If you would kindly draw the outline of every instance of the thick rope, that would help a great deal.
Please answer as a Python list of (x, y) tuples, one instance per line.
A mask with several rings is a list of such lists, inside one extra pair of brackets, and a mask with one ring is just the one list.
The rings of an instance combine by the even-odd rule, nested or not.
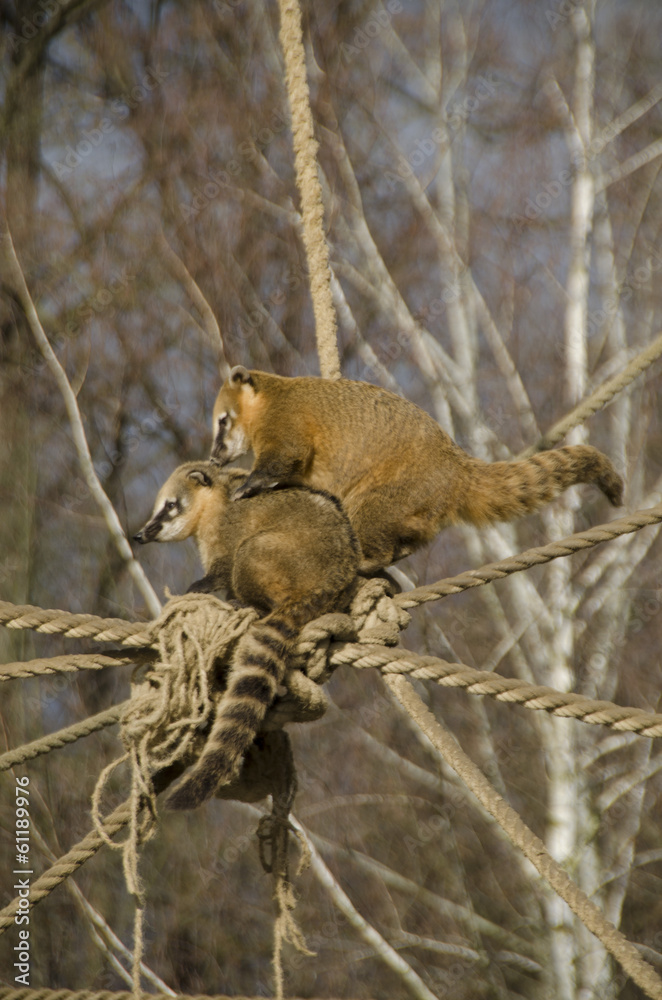
[(133, 665), (151, 654), (147, 651), (141, 651), (137, 655), (130, 653), (102, 654), (98, 653), (88, 654), (69, 654), (16, 662), (0, 665), (0, 682), (37, 676), (74, 672), (81, 670), (99, 670), (107, 667)]
[[(167, 993), (139, 993), (124, 991), (98, 990), (77, 990), (44, 988), (40, 989), (25, 989), (0, 988), (0, 1000), (173, 1000), (173, 994)], [(237, 996), (193, 994), (175, 994), (175, 1000), (190, 1000), (238, 1000)], [(251, 998), (245, 997), (240, 1000), (251, 1000)], [(254, 1000), (263, 1000), (263, 998), (254, 997)]]
[(662, 1000), (662, 981), (652, 967), (643, 959), (634, 945), (606, 919), (600, 910), (570, 878), (562, 867), (552, 858), (544, 844), (526, 825), (512, 807), (505, 802), (461, 748), (455, 739), (432, 715), (404, 677), (386, 678), (388, 685), (407, 712), (492, 817), (497, 821), (513, 844), (517, 846), (545, 880), (603, 945), (644, 993), (653, 1000)]
[(0, 601), (0, 624), (11, 629), (32, 629), (38, 632), (48, 634), (61, 634), (69, 638), (92, 638), (97, 641), (118, 642), (126, 646), (138, 647), (150, 645), (151, 639), (145, 634), (152, 622), (134, 623), (122, 619), (114, 618), (105, 619), (91, 614), (76, 614), (54, 609), (48, 610), (29, 605), (15, 605), (5, 601)]
[[(29, 903), (30, 909), (47, 896), (68, 877), (73, 874), (104, 845), (105, 840), (96, 830), (92, 830), (35, 881), (30, 885)], [(130, 818), (130, 804), (127, 800), (121, 805), (105, 820), (104, 828), (107, 835), (112, 836), (124, 827)], [(18, 896), (0, 912), (0, 934), (13, 924), (15, 915), (18, 911), (21, 900)]]
[(560, 420), (534, 445), (522, 452), (518, 458), (523, 459), (530, 457), (538, 452), (551, 448), (566, 436), (569, 432), (612, 401), (616, 395), (631, 383), (662, 355), (662, 333), (631, 360), (621, 372), (608, 379), (590, 395)]
[(307, 256), (315, 321), (320, 370), (323, 377), (335, 379), (340, 377), (340, 365), (337, 342), (337, 323), (332, 299), (329, 254), (324, 231), (324, 215), (321, 186), (318, 178), (316, 158), (318, 147), (314, 132), (306, 70), (299, 0), (279, 0), (280, 14), (280, 38), (285, 64), (285, 75), (291, 114), (296, 176), (301, 202), (304, 243)]
[(641, 510), (636, 513), (572, 535), (556, 542), (533, 548), (495, 563), (448, 578), (428, 586), (420, 587), (395, 596), (394, 601), (400, 608), (409, 608), (503, 578), (509, 575), (594, 546), (622, 535), (635, 532), (645, 527), (662, 521), (662, 503), (653, 507)]
[(560, 718), (571, 718), (589, 724), (606, 726), (622, 732), (632, 732), (644, 737), (662, 738), (662, 715), (631, 707), (625, 707), (603, 700), (594, 700), (579, 694), (561, 692), (546, 686), (532, 685), (513, 678), (505, 678), (495, 673), (477, 670), (463, 664), (449, 663), (439, 658), (418, 655), (407, 650), (373, 646), (343, 644), (332, 648), (330, 661), (333, 666), (349, 664), (356, 668), (377, 668), (384, 676), (405, 675), (420, 680), (431, 680), (445, 687), (461, 688), (472, 694), (492, 697), (501, 702), (520, 705), (530, 710), (543, 711)]
[(9, 751), (0, 756), (0, 772), (51, 751), (62, 747), (92, 733), (117, 723), (128, 702), (123, 702), (86, 719)]
[[(631, 515), (602, 524), (540, 547), (535, 547), (500, 561), (398, 595), (393, 599), (398, 608), (405, 609), (497, 580), (509, 575), (594, 546), (662, 521), (662, 503), (653, 507), (640, 510)], [(103, 619), (92, 615), (74, 614), (60, 610), (46, 610), (32, 605), (16, 605), (0, 600), (0, 625), (15, 629), (31, 629), (45, 633), (59, 633), (71, 638), (93, 638), (97, 641), (111, 641), (134, 647), (153, 645), (153, 637), (147, 630), (153, 628), (154, 622), (133, 623), (120, 619)]]
[[(91, 830), (81, 841), (72, 848), (31, 884), (28, 902), (30, 909), (46, 897), (69, 876), (73, 874), (105, 844), (107, 837), (112, 837), (124, 827), (131, 819), (131, 800), (125, 800), (103, 823), (103, 835), (96, 829)], [(18, 910), (22, 898), (18, 896), (0, 912), (0, 934), (14, 924), (14, 917)], [(183, 767), (175, 767), (165, 770), (154, 777), (154, 787), (157, 794), (163, 790), (182, 773)]]

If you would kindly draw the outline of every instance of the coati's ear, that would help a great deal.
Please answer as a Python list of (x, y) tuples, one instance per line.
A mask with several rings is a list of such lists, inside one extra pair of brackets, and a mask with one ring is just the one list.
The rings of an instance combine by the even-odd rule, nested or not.
[(254, 381), (249, 371), (243, 366), (239, 365), (234, 367), (233, 367), (230, 373), (230, 382), (236, 385), (242, 384), (249, 385), (254, 387)]
[(210, 487), (213, 485), (210, 477), (202, 470), (192, 470), (186, 477), (206, 487)]

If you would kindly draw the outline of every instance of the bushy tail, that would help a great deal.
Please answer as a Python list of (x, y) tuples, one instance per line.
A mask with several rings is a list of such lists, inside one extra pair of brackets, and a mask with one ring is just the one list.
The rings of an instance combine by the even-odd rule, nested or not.
[(298, 634), (295, 618), (285, 607), (280, 607), (250, 627), (238, 644), (229, 673), (227, 687), (219, 703), (217, 713), (202, 754), (191, 771), (166, 799), (166, 806), (172, 809), (193, 809), (211, 797), (218, 786), (232, 781), (238, 773), (245, 753), (253, 741), (285, 675), (288, 654)]
[(576, 445), (542, 452), (522, 461), (488, 463), (472, 460), (469, 480), (460, 513), (460, 520), (479, 525), (497, 521), (507, 521), (539, 509), (569, 487), (578, 483), (595, 483), (615, 507), (622, 503), (623, 482), (608, 458), (595, 448), (587, 445)]

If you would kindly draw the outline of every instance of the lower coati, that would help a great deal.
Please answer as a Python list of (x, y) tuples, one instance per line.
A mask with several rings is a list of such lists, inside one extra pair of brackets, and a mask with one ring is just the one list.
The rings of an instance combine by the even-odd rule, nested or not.
[(214, 407), (212, 459), (223, 465), (253, 449), (255, 460), (252, 472), (235, 493), (235, 499), (246, 498), (277, 486), (302, 484), (331, 492), (342, 501), (363, 552), (360, 569), (364, 574), (385, 567), (431, 541), (442, 528), (459, 521), (479, 525), (511, 519), (538, 509), (575, 483), (595, 483), (615, 507), (622, 502), (623, 483), (608, 458), (592, 446), (578, 445), (542, 452), (522, 461), (486, 463), (463, 452), (429, 415), (414, 404), (390, 392), (364, 382), (313, 377), (283, 377), (236, 366), (220, 390)]
[(232, 494), (248, 475), (245, 470), (223, 470), (213, 462), (186, 463), (175, 470), (159, 492), (151, 519), (134, 537), (140, 543), (184, 540), (192, 535), (196, 539), (206, 576), (189, 586), (189, 591), (209, 592), (224, 587), (229, 598), (254, 607), (266, 616), (252, 625), (238, 643), (228, 675), (226, 687), (204, 749), (195, 766), (170, 795), (166, 804), (173, 809), (195, 808), (237, 775), (244, 755), (256, 735), (284, 677), (288, 658), (301, 628), (312, 619), (341, 606), (358, 570), (359, 548), (348, 519), (337, 499), (326, 493), (305, 488), (285, 489), (262, 494), (238, 503), (231, 502)]

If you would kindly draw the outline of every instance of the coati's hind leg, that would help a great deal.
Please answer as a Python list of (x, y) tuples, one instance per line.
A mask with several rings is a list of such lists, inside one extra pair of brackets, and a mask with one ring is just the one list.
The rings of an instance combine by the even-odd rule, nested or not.
[(388, 566), (412, 553), (434, 537), (438, 529), (427, 512), (408, 511), (395, 490), (390, 490), (386, 487), (360, 496), (354, 506), (351, 501), (346, 502), (347, 511), (361, 548), (361, 558), (358, 572), (363, 575), (369, 575)]

